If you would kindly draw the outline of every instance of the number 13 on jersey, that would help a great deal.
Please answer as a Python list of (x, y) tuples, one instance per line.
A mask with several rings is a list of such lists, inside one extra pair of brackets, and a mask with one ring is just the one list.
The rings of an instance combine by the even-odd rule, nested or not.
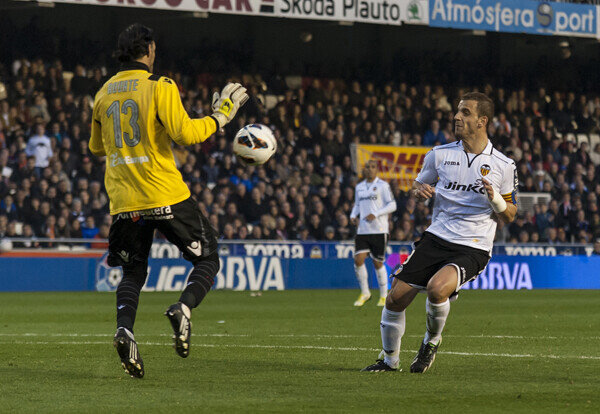
[[(141, 137), (140, 128), (138, 123), (139, 113), (139, 109), (137, 103), (131, 99), (126, 99), (121, 106), (120, 103), (117, 99), (107, 108), (107, 118), (113, 117), (113, 127), (115, 142), (115, 146), (118, 148), (123, 148), (123, 139), (128, 147), (135, 147), (140, 141)], [(127, 132), (122, 132), (120, 113), (126, 115), (130, 112), (129, 124), (132, 130), (133, 137)]]

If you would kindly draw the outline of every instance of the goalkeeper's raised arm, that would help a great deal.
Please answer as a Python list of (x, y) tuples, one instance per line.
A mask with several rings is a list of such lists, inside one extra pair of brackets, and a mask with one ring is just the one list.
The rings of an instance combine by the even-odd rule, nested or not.
[(180, 145), (191, 145), (202, 142), (212, 135), (217, 129), (222, 128), (233, 119), (238, 110), (248, 99), (245, 88), (238, 83), (230, 83), (226, 85), (221, 94), (214, 93), (212, 105), (214, 114), (198, 119), (190, 119), (183, 106), (179, 95), (179, 91), (174, 81), (165, 77), (160, 77), (155, 92), (155, 97), (157, 104), (158, 116), (170, 137)]

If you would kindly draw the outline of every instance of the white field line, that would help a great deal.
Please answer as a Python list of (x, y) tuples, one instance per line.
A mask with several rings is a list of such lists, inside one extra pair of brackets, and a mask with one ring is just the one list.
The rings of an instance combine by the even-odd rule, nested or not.
[[(106, 334), (96, 333), (50, 333), (46, 334), (38, 333), (0, 333), (0, 337), (69, 337), (97, 337), (112, 338), (112, 334), (104, 333)], [(247, 337), (251, 335), (237, 334), (234, 335), (230, 334), (222, 334), (218, 333), (208, 334), (204, 334), (193, 334), (194, 337)], [(140, 336), (155, 337), (171, 337), (173, 334), (158, 334), (154, 335), (142, 335)]]
[[(518, 339), (533, 340), (538, 339), (542, 340), (573, 339), (580, 340), (585, 339), (586, 341), (593, 340), (600, 340), (600, 336), (584, 337), (562, 336), (525, 336), (503, 335), (454, 335), (450, 334), (443, 336), (448, 338), (452, 337), (456, 338), (483, 339)], [(0, 333), (0, 337), (110, 337), (112, 334), (90, 333), (18, 333)], [(296, 338), (370, 338), (374, 335), (340, 335), (318, 334), (270, 334), (269, 337)], [(193, 336), (198, 337), (250, 337), (253, 335), (245, 334), (209, 333), (194, 333)], [(140, 336), (151, 337), (170, 337), (171, 334), (146, 334)], [(405, 337), (417, 338), (421, 338), (423, 335), (405, 335)]]
[[(529, 340), (534, 339), (582, 339), (577, 337), (567, 337), (545, 336), (523, 336), (501, 335), (453, 335), (443, 335), (444, 337), (467, 338), (497, 339), (525, 339)], [(292, 337), (331, 338), (350, 338), (371, 337), (374, 335), (326, 335), (316, 334), (312, 335), (308, 334), (279, 334), (275, 335), (268, 335), (271, 337)], [(420, 338), (424, 335), (403, 335), (406, 337)], [(600, 339), (600, 337), (587, 337), (584, 339)]]
[[(196, 344), (192, 346), (203, 348), (242, 348), (265, 349), (287, 349), (310, 350), (341, 351), (353, 351), (376, 352), (381, 350), (376, 348), (352, 347), (337, 347), (302, 345), (295, 346), (283, 345), (268, 345), (250, 344), (246, 345), (234, 344)], [(441, 354), (464, 356), (501, 357), (510, 358), (532, 358), (565, 359), (600, 360), (600, 356), (591, 356), (581, 355), (577, 356), (571, 355), (547, 355), (495, 353), (465, 352), (444, 351), (440, 351)], [(0, 344), (39, 345), (100, 345), (109, 346), (111, 342), (103, 341), (21, 341), (4, 342), (0, 341)], [(154, 342), (139, 342), (138, 345), (153, 346), (172, 346), (172, 343)], [(416, 353), (416, 350), (409, 350), (404, 349), (400, 352)]]

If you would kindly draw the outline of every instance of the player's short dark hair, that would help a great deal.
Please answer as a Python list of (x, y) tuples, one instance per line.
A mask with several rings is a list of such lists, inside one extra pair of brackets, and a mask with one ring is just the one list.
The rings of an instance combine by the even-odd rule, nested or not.
[(488, 124), (493, 119), (494, 113), (494, 104), (492, 100), (486, 95), (482, 93), (478, 92), (469, 92), (462, 96), (460, 100), (472, 100), (477, 102), (476, 108), (479, 117), (486, 116), (488, 120)]
[(121, 32), (118, 37), (117, 48), (113, 54), (113, 56), (121, 62), (127, 62), (136, 60), (148, 54), (148, 47), (154, 40), (153, 30), (139, 23), (134, 23)]

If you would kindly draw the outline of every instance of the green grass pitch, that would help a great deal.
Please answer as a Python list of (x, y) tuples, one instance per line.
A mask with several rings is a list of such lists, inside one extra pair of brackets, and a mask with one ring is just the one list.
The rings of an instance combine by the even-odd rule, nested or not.
[(375, 361), (380, 346), (379, 321), (381, 308), (376, 308), (376, 296), (361, 309), (352, 308), (357, 290), (266, 292), (256, 297), (247, 292), (213, 291), (192, 315), (193, 331), (191, 354), (186, 360), (178, 357), (171, 346), (169, 321), (161, 314), (178, 297), (177, 293), (142, 293), (135, 333), (146, 368), (146, 378), (139, 380), (125, 376), (113, 347), (115, 293), (0, 293), (0, 412), (208, 412), (212, 413), (247, 412), (369, 412), (475, 412), (480, 413), (545, 412), (596, 412), (600, 411), (600, 296), (598, 291), (466, 291), (453, 303), (438, 356), (431, 370), (421, 376), (407, 371), (421, 340), (425, 325), (424, 296), (420, 294), (407, 313), (407, 329), (401, 352), (402, 373), (363, 373), (358, 370)]

